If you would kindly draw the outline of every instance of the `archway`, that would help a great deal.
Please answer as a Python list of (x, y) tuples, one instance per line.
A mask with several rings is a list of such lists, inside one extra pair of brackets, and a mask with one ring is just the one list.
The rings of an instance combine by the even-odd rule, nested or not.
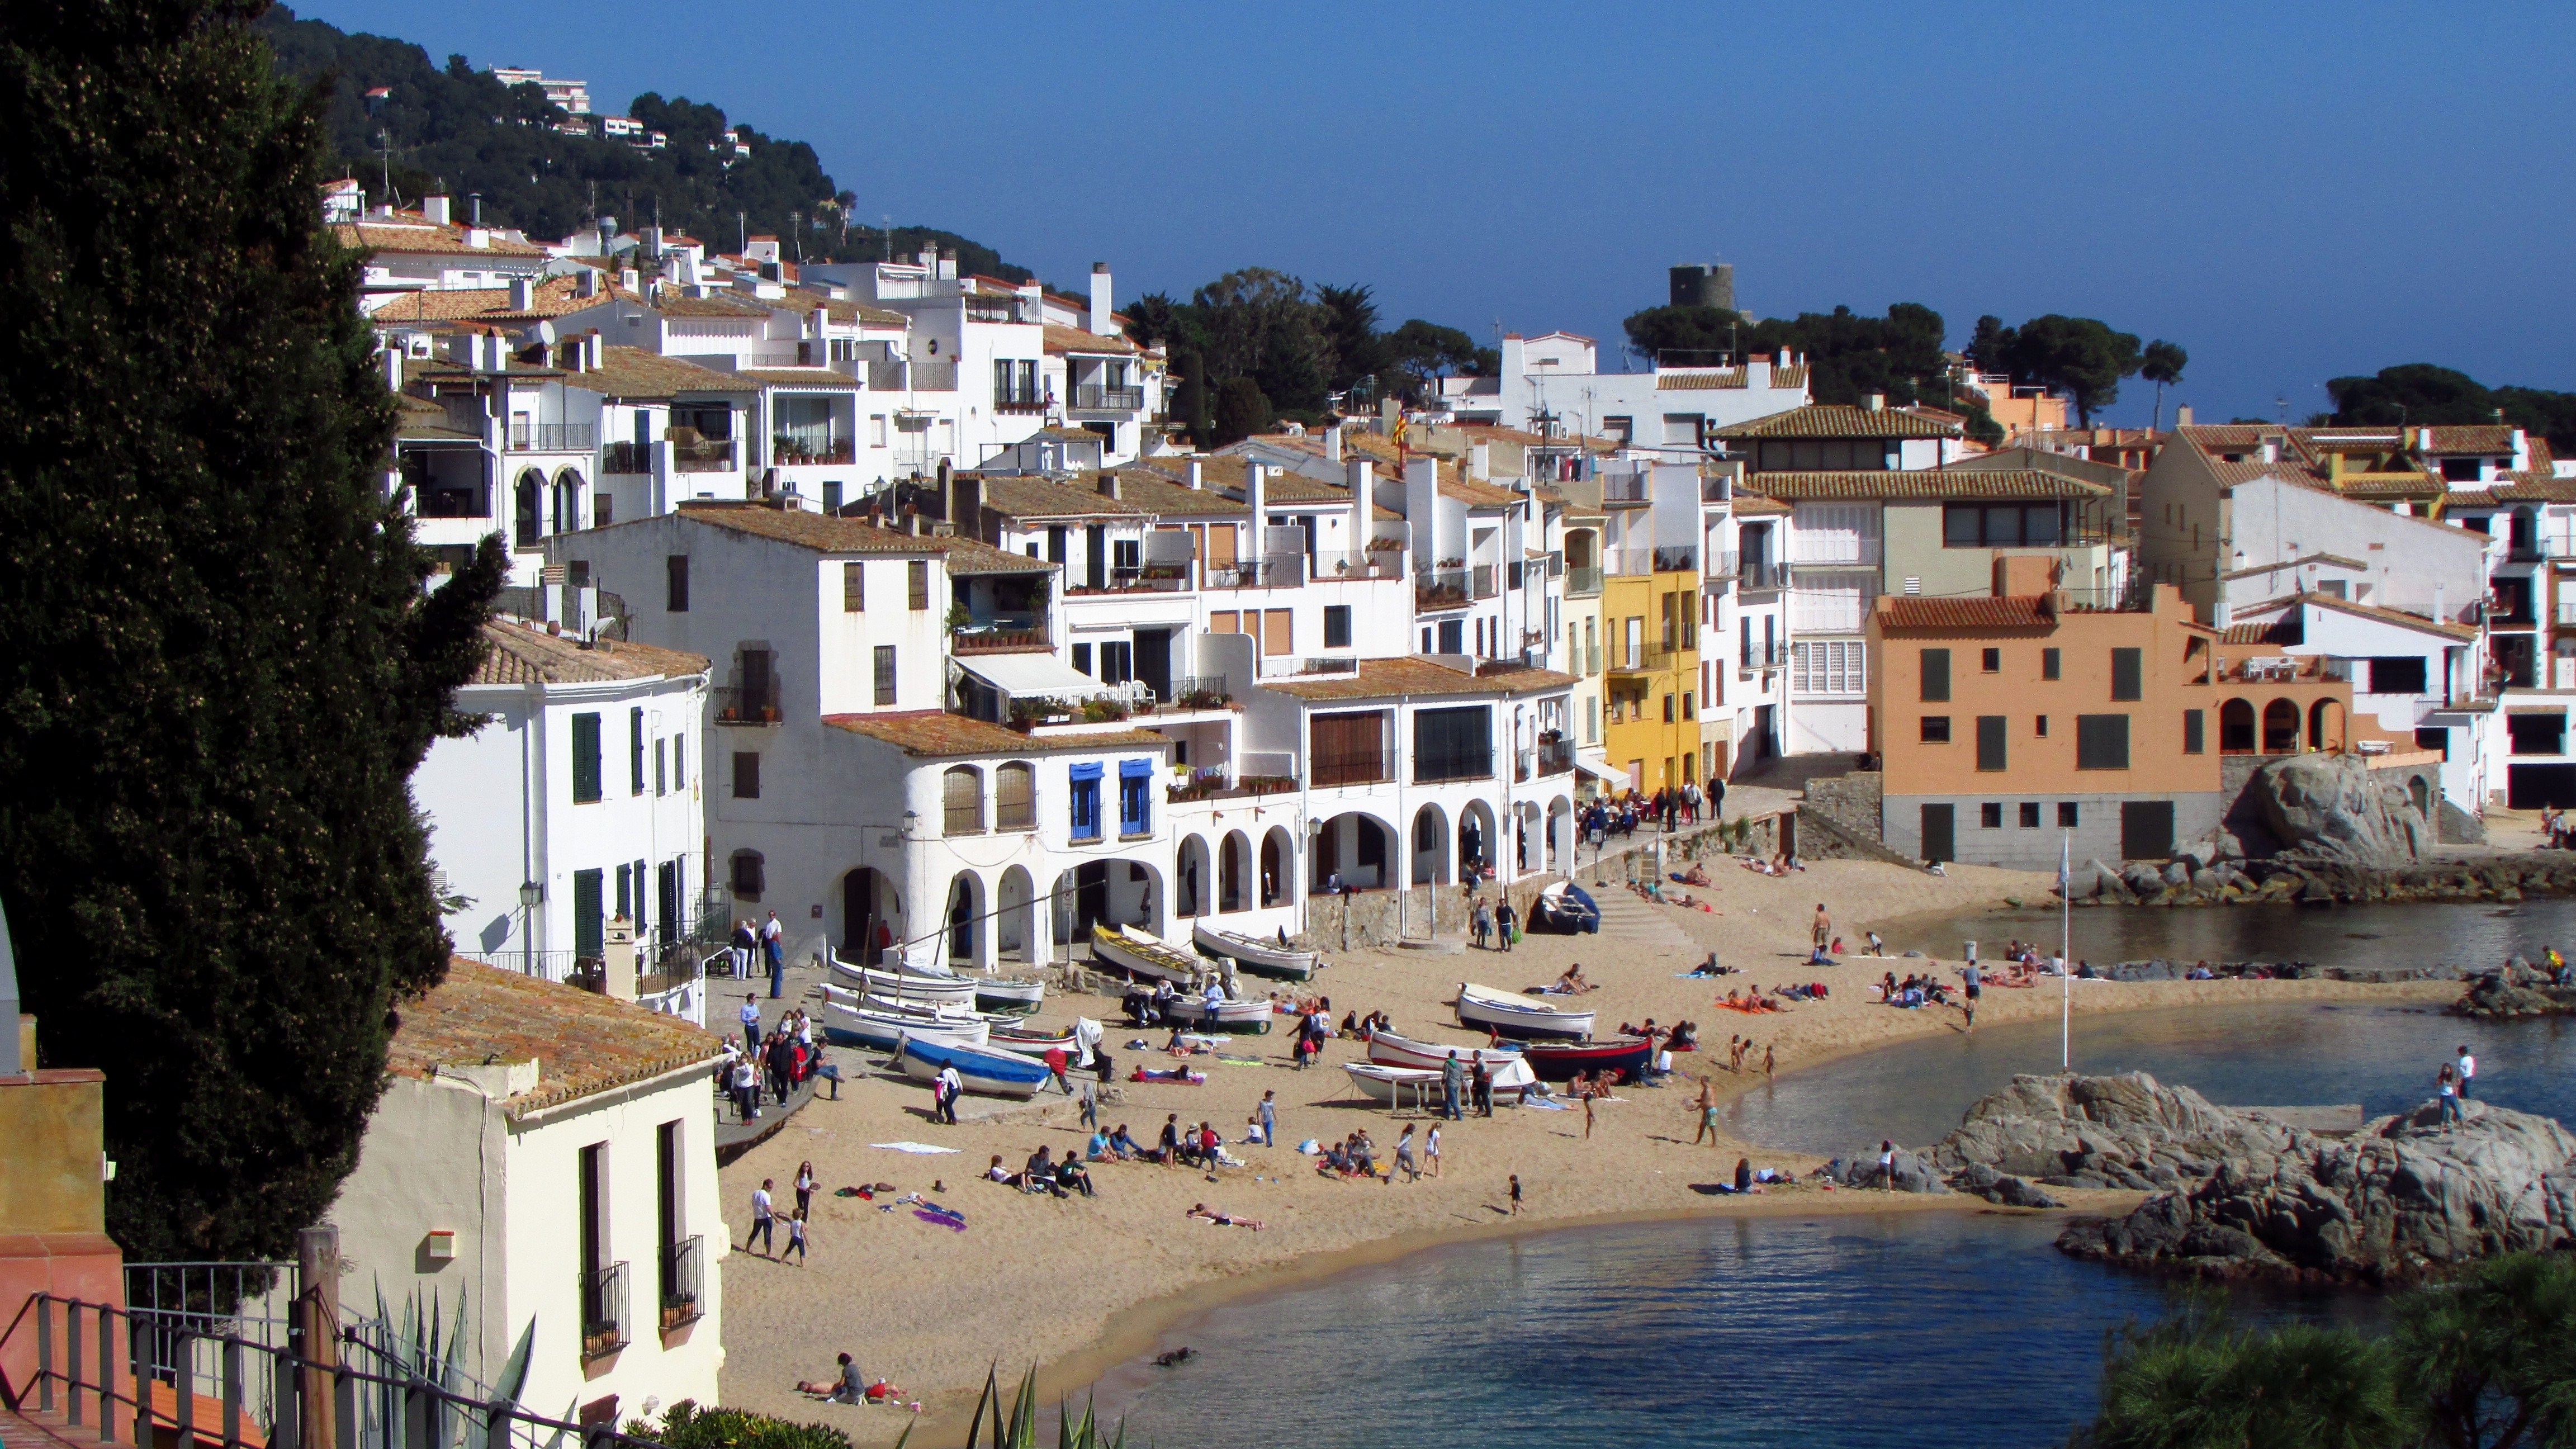
[(558, 471), (554, 484), (553, 533), (575, 532), (581, 530), (583, 481), (578, 472), (568, 467)]
[(2320, 698), (2312, 703), (2309, 713), (2309, 747), (2314, 750), (2341, 750), (2345, 744), (2345, 718), (2341, 704), (2332, 698)]
[(2294, 754), (2299, 749), (2301, 712), (2295, 702), (2288, 699), (2275, 699), (2265, 706), (2263, 714), (2263, 754)]
[(841, 879), (841, 910), (840, 959), (856, 964), (880, 965), (879, 949), (902, 940), (900, 897), (889, 877), (871, 867), (860, 867), (847, 872)]
[(1241, 831), (1226, 834), (1219, 846), (1217, 908), (1220, 913), (1240, 912), (1250, 905), (1244, 888), (1250, 865), (1250, 843)]
[(1536, 848), (1542, 863), (1547, 855), (1541, 822), (1543, 818), (1539, 802), (1525, 801), (1514, 805), (1513, 851), (1514, 875), (1528, 874), (1533, 868), (1532, 853)]
[(1332, 890), (1337, 879), (1345, 890), (1377, 889), (1392, 884), (1388, 863), (1396, 832), (1383, 822), (1360, 812), (1348, 812), (1323, 821), (1310, 854), (1309, 893), (1323, 894)]
[(1459, 880), (1473, 880), (1498, 867), (1505, 854), (1493, 811), (1486, 801), (1474, 798), (1460, 814), (1457, 826), (1456, 870)]
[(1052, 955), (1038, 933), (1039, 914), (1034, 908), (1034, 886), (1026, 868), (1014, 864), (1002, 874), (996, 893), (996, 914), (993, 923), (997, 956), (1007, 956), (1027, 964), (1038, 964)]
[(2220, 753), (2225, 754), (2254, 754), (2257, 742), (2255, 712), (2249, 700), (2233, 698), (2222, 702), (2219, 713)]
[(2411, 777), (2409, 783), (2409, 794), (2415, 809), (2429, 821), (2432, 817), (2431, 791), (2425, 776), (2419, 773)]
[(1176, 855), (1175, 914), (1186, 919), (1207, 914), (1209, 907), (1207, 892), (1210, 878), (1209, 850), (1204, 838), (1193, 834), (1184, 838)]
[(524, 549), (537, 547), (543, 535), (543, 510), (545, 485), (542, 474), (532, 469), (521, 474), (514, 488), (514, 547)]
[(984, 882), (974, 871), (968, 870), (957, 873), (949, 887), (943, 918), (945, 928), (945, 952), (948, 959), (986, 966), (991, 962), (991, 932), (987, 929)]
[(1294, 854), (1292, 841), (1284, 827), (1273, 826), (1265, 835), (1260, 851), (1260, 906), (1267, 908), (1289, 904), (1292, 887), (1290, 869)]
[(1413, 825), (1408, 882), (1415, 885), (1447, 883), (1451, 878), (1451, 859), (1448, 849), (1450, 835), (1447, 813), (1435, 804), (1426, 804), (1418, 810)]
[(1547, 807), (1545, 838), (1545, 868), (1550, 872), (1570, 874), (1573, 868), (1573, 835), (1575, 814), (1572, 802), (1568, 797), (1558, 796)]

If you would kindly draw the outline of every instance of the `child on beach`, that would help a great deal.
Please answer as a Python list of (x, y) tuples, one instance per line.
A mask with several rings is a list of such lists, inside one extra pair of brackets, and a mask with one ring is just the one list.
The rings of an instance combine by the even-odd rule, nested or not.
[[(1414, 1149), (1414, 1125), (1407, 1122), (1401, 1133), (1395, 1148), (1395, 1160), (1397, 1168), (1407, 1174), (1407, 1181), (1419, 1182), (1421, 1174), (1416, 1164)], [(1388, 1185), (1392, 1185), (1396, 1175), (1390, 1171), (1385, 1180)]]
[(1717, 1113), (1713, 1083), (1706, 1075), (1699, 1077), (1700, 1087), (1696, 1103), (1699, 1113), (1699, 1127), (1691, 1145), (1698, 1145), (1703, 1138), (1714, 1148), (1718, 1142), (1716, 1128)]
[(1425, 1153), (1429, 1174), (1437, 1178), (1441, 1172), (1441, 1152), (1440, 1129), (1435, 1121), (1427, 1135)]
[(794, 1253), (800, 1267), (805, 1265), (807, 1246), (806, 1210), (801, 1207), (795, 1210), (789, 1221), (790, 1239), (787, 1249), (780, 1254), (779, 1262), (785, 1263), (787, 1253)]
[(1521, 1213), (1523, 1197), (1521, 1182), (1517, 1174), (1511, 1174), (1509, 1180), (1508, 1194), (1509, 1202), (1509, 1216), (1516, 1216)]

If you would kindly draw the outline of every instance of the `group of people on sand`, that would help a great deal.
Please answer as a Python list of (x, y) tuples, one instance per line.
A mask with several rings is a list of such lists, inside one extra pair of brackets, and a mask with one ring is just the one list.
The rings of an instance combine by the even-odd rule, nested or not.
[(804, 1265), (809, 1243), (807, 1226), (812, 1195), (819, 1184), (813, 1165), (810, 1160), (801, 1163), (794, 1180), (795, 1206), (788, 1218), (788, 1245), (782, 1250), (775, 1246), (775, 1231), (779, 1215), (774, 1200), (775, 1179), (764, 1179), (751, 1196), (751, 1226), (743, 1246), (743, 1252), (751, 1252), (754, 1241), (761, 1243), (762, 1253), (783, 1264), (790, 1253), (794, 1255), (800, 1267)]
[[(838, 1369), (836, 1378), (823, 1381), (800, 1381), (796, 1386), (797, 1392), (830, 1402), (849, 1404), (897, 1404), (902, 1402), (905, 1391), (880, 1377), (872, 1382), (863, 1374), (849, 1352), (841, 1352), (837, 1358)], [(906, 1406), (916, 1414), (921, 1410), (916, 1400)]]
[(739, 1045), (729, 1036), (723, 1039), (723, 1051), (715, 1067), (717, 1084), (734, 1104), (739, 1121), (757, 1120), (764, 1100), (784, 1101), (802, 1084), (821, 1070), (825, 1059), (811, 1019), (801, 1008), (785, 1012), (777, 1026), (764, 1035), (756, 997), (746, 994), (741, 1012), (742, 1039)]
[[(1729, 1050), (1729, 1070), (1742, 1074), (1752, 1058), (1758, 1044), (1748, 1035), (1731, 1035)], [(1759, 1068), (1766, 1077), (1773, 1076), (1776, 1059), (1774, 1047), (1760, 1046)]]
[[(1000, 1153), (992, 1156), (986, 1179), (1032, 1193), (1046, 1193), (1060, 1200), (1068, 1199), (1077, 1192), (1086, 1197), (1096, 1196), (1089, 1174), (1081, 1162), (1069, 1151), (1059, 1161), (1053, 1157), (1051, 1148), (1042, 1144), (1031, 1154), (1020, 1171), (1014, 1172), (1007, 1168)], [(1105, 1142), (1096, 1129), (1092, 1137), (1095, 1142)]]

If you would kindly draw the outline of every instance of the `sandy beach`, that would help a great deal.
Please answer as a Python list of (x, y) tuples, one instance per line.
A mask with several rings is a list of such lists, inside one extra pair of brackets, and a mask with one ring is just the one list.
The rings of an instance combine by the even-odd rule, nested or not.
[[(1529, 936), (1515, 952), (1363, 953), (1334, 957), (1314, 985), (1341, 1013), (1384, 1009), (1403, 1034), (1472, 1046), (1445, 1004), (1463, 979), (1516, 993), (1580, 961), (1599, 989), (1584, 998), (1605, 1034), (1623, 1021), (1697, 1021), (1703, 1048), (1665, 1089), (1622, 1087), (1584, 1138), (1582, 1111), (1511, 1110), (1446, 1126), (1441, 1177), (1418, 1183), (1326, 1180), (1294, 1150), (1239, 1145), (1264, 1089), (1277, 1092), (1280, 1140), (1334, 1139), (1365, 1125), (1387, 1159), (1400, 1127), (1384, 1107), (1354, 1096), (1337, 1064), (1365, 1058), (1361, 1043), (1334, 1040), (1319, 1071), (1291, 1071), (1286, 1032), (1239, 1038), (1227, 1054), (1262, 1058), (1261, 1066), (1191, 1058), (1205, 1085), (1120, 1084), (1101, 1115), (1151, 1143), (1168, 1112), (1214, 1123), (1247, 1166), (1220, 1175), (1137, 1163), (1094, 1166), (1097, 1198), (1060, 1201), (977, 1180), (994, 1153), (1015, 1169), (1039, 1144), (1079, 1152), (1078, 1105), (1050, 1094), (997, 1120), (934, 1127), (925, 1088), (876, 1075), (857, 1051), (835, 1052), (852, 1080), (722, 1174), (732, 1240), (741, 1243), (751, 1191), (766, 1177), (785, 1187), (808, 1158), (824, 1188), (815, 1199), (810, 1266), (783, 1265), (736, 1249), (723, 1260), (726, 1404), (837, 1425), (863, 1444), (893, 1441), (913, 1414), (815, 1403), (792, 1392), (797, 1379), (827, 1377), (839, 1350), (922, 1401), (929, 1442), (956, 1439), (991, 1360), (1009, 1377), (1035, 1362), (1049, 1391), (1073, 1392), (1177, 1318), (1230, 1296), (1468, 1236), (1619, 1219), (1786, 1211), (1957, 1208), (1958, 1202), (1798, 1187), (1748, 1199), (1708, 1198), (1690, 1187), (1728, 1177), (1738, 1156), (1795, 1172), (1817, 1159), (1735, 1142), (1693, 1148), (1695, 1074), (1710, 1073), (1723, 1094), (1749, 1084), (1725, 1068), (1729, 1034), (1748, 1031), (1783, 1071), (1900, 1040), (1964, 1027), (1957, 1010), (1897, 1010), (1872, 1003), (1866, 988), (1885, 969), (1921, 969), (1923, 962), (1804, 966), (1810, 918), (1821, 901), (1852, 950), (1872, 923), (2046, 894), (2049, 877), (1961, 866), (1940, 878), (1869, 862), (1826, 861), (1781, 880), (1716, 861), (1712, 886), (1691, 891), (1716, 910), (1652, 906), (1679, 934), (1658, 946), (1628, 936)], [(2448, 1000), (2455, 983), (2226, 982), (2076, 985), (2077, 1012), (2291, 1000)], [(1818, 979), (1834, 994), (1786, 1013), (1745, 1016), (1710, 1007), (1728, 988)], [(929, 1194), (965, 1215), (961, 1233), (830, 1190), (879, 1182)], [(1107, 1020), (1120, 1074), (1155, 1055), (1130, 1050), (1112, 998), (1050, 998), (1040, 1021)], [(1978, 1025), (2055, 1016), (2058, 990), (1987, 990)], [(1710, 980), (1676, 978), (1710, 950), (1747, 974)], [(1263, 1230), (1217, 1226), (1183, 1216), (1194, 1203), (1264, 1222)], [(956, 1155), (920, 1156), (870, 1146), (904, 1139), (956, 1147)], [(1523, 1215), (1507, 1216), (1504, 1187), (1514, 1172), (1525, 1186)], [(2095, 1210), (2129, 1203), (2130, 1194), (2076, 1194)]]

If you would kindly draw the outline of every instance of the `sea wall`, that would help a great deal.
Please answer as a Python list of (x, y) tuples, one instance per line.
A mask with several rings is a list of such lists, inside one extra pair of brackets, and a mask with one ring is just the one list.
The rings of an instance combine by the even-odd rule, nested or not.
[(2253, 860), (2194, 870), (2178, 865), (2160, 873), (2151, 867), (2133, 866), (2123, 873), (2077, 871), (2073, 904), (2080, 906), (2138, 905), (2189, 906), (2291, 901), (2308, 904), (2476, 900), (2512, 902), (2530, 895), (2576, 895), (2576, 852), (2551, 852), (2437, 861), (2397, 867), (2367, 867), (2301, 860)]

